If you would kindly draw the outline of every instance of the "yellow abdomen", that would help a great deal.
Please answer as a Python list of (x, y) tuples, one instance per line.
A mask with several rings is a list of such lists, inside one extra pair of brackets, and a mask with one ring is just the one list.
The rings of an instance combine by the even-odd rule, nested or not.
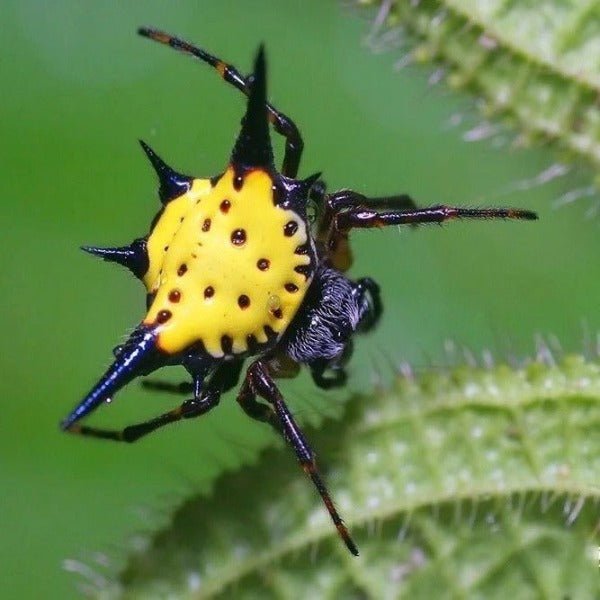
[(149, 291), (156, 294), (144, 323), (157, 325), (158, 345), (166, 353), (175, 354), (195, 343), (202, 343), (207, 352), (214, 357), (247, 352), (255, 343), (267, 343), (270, 334), (280, 336), (294, 317), (311, 282), (305, 268), (312, 261), (307, 247), (308, 237), (305, 221), (292, 210), (283, 209), (273, 202), (272, 178), (264, 171), (257, 169), (247, 173), (238, 191), (234, 185), (234, 171), (230, 167), (213, 187), (208, 180), (196, 180), (189, 192), (171, 202), (157, 223), (148, 241), (150, 267), (144, 281)]

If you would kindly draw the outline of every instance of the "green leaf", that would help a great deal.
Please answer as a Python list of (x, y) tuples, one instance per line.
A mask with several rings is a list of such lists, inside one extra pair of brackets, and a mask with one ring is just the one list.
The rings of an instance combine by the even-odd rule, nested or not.
[(130, 556), (128, 564), (117, 580), (96, 590), (97, 597), (253, 598), (600, 598), (600, 579), (598, 575), (600, 516), (600, 364), (569, 356), (556, 367), (535, 362), (517, 371), (502, 365), (490, 369), (464, 368), (415, 376), (398, 376), (390, 389), (351, 399), (345, 419), (309, 433), (330, 488), (362, 552), (354, 559), (343, 546), (315, 492), (287, 450), (266, 451), (259, 464), (221, 479), (210, 497), (191, 497), (177, 510), (171, 524)]
[(595, 166), (600, 165), (600, 106), (597, 101), (600, 90), (600, 4), (595, 0), (485, 0), (420, 0), (416, 2), (363, 0), (358, 4), (379, 6), (379, 21), (384, 28), (400, 27), (410, 34), (415, 42), (411, 57), (420, 62), (438, 61), (447, 68), (447, 81), (451, 86), (462, 88), (478, 97), (485, 116), (500, 116), (514, 123), (523, 134), (519, 142), (535, 139), (553, 140), (572, 155), (585, 159)]

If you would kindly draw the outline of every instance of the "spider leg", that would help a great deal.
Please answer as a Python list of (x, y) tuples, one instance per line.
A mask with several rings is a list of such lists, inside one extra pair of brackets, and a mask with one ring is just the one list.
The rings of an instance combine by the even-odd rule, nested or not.
[(407, 224), (414, 225), (428, 223), (442, 223), (449, 220), (465, 218), (480, 219), (492, 219), (496, 218), (533, 220), (537, 219), (537, 215), (532, 211), (508, 208), (465, 208), (442, 205), (437, 205), (432, 207), (416, 209), (384, 211), (380, 212), (369, 207), (357, 206), (337, 214), (335, 218), (336, 228), (340, 231), (348, 231), (353, 228), (366, 228), (381, 227), (389, 225), (403, 225)]
[(224, 363), (219, 366), (205, 386), (202, 371), (194, 374), (192, 370), (193, 383), (185, 382), (178, 384), (156, 381), (143, 381), (144, 386), (152, 389), (177, 394), (193, 392), (194, 397), (183, 402), (180, 406), (147, 421), (129, 426), (121, 430), (113, 430), (77, 425), (72, 426), (67, 430), (72, 433), (86, 436), (125, 442), (134, 442), (143, 437), (168, 424), (184, 419), (193, 418), (206, 413), (218, 404), (222, 393), (237, 385), (243, 361), (239, 360), (232, 363)]
[(412, 198), (406, 194), (369, 198), (350, 190), (342, 190), (330, 195), (324, 195), (322, 201), (325, 205), (322, 218), (319, 224), (317, 238), (327, 250), (333, 266), (343, 272), (347, 271), (352, 264), (353, 258), (348, 235), (348, 230), (340, 230), (337, 224), (337, 216), (341, 211), (350, 210), (356, 207), (369, 208), (373, 210), (389, 209), (400, 210), (412, 210), (418, 207)]
[(383, 304), (381, 298), (379, 285), (372, 279), (367, 276), (358, 280), (355, 288), (362, 300), (367, 294), (371, 301), (368, 303), (368, 307), (361, 319), (358, 330), (362, 332), (367, 332), (374, 328), (379, 321), (383, 312)]
[[(343, 386), (347, 381), (348, 375), (343, 367), (347, 360), (345, 355), (343, 361), (330, 361), (323, 359), (316, 360), (310, 364), (311, 375), (315, 384), (322, 389), (331, 389)], [(349, 342), (347, 346), (351, 354), (351, 345)]]
[(150, 379), (141, 380), (141, 386), (150, 391), (157, 392), (163, 392), (175, 395), (186, 395), (193, 392), (194, 386), (193, 382), (186, 381), (178, 383), (174, 383), (160, 380)]
[(448, 220), (461, 218), (488, 219), (500, 218), (533, 220), (538, 218), (536, 213), (527, 210), (500, 208), (464, 208), (441, 205), (424, 208), (418, 208), (413, 199), (405, 194), (395, 196), (368, 198), (350, 190), (344, 190), (326, 197), (326, 208), (319, 226), (318, 238), (328, 251), (332, 265), (342, 271), (348, 270), (353, 261), (348, 235), (352, 228), (371, 228), (392, 225), (417, 225), (427, 223), (441, 223)]
[(248, 377), (244, 380), (237, 397), (237, 401), (240, 406), (249, 417), (255, 420), (269, 424), (278, 434), (284, 434), (283, 428), (281, 423), (272, 407), (256, 400), (256, 395), (251, 386)]
[(256, 406), (262, 406), (267, 407), (255, 401), (255, 395), (262, 397), (269, 403), (271, 412), (276, 418), (279, 423), (277, 427), (294, 449), (298, 460), (302, 468), (311, 479), (321, 497), (340, 536), (349, 550), (354, 555), (358, 555), (358, 550), (334, 505), (330, 495), (317, 469), (314, 454), (304, 436), (286, 405), (281, 394), (263, 363), (259, 360), (253, 363), (249, 368), (238, 400), (248, 414), (255, 413), (254, 419), (265, 420), (273, 425), (273, 417), (262, 408), (257, 410)]
[(406, 209), (414, 209), (418, 208), (412, 197), (407, 194), (401, 194), (389, 196), (374, 197), (370, 198), (356, 192), (349, 190), (341, 190), (328, 196), (328, 204), (331, 211), (336, 212), (359, 205), (366, 206), (376, 209), (382, 209), (389, 208), (397, 210)]
[[(251, 77), (245, 77), (232, 65), (185, 41), (161, 31), (144, 27), (140, 27), (137, 32), (142, 36), (169, 46), (174, 49), (194, 57), (213, 67), (225, 81), (243, 93), (248, 97)], [(284, 158), (282, 168), (282, 174), (289, 177), (296, 177), (304, 145), (300, 132), (294, 122), (284, 114), (279, 111), (269, 103), (267, 103), (269, 119), (276, 132), (284, 137), (286, 141)]]
[[(222, 364), (217, 370), (211, 378), (211, 385), (219, 389), (224, 393), (236, 386), (239, 379), (243, 361), (233, 361)], [(142, 386), (150, 391), (162, 392), (177, 395), (187, 395), (194, 392), (194, 383), (187, 381), (179, 383), (175, 383), (151, 379), (146, 379), (141, 382)]]
[(309, 198), (318, 204), (323, 204), (325, 200), (326, 196), (326, 185), (325, 181), (319, 179), (314, 182), (309, 193)]
[(218, 404), (221, 392), (217, 389), (211, 388), (206, 388), (201, 395), (185, 401), (178, 407), (147, 421), (128, 426), (121, 430), (115, 430), (105, 429), (76, 424), (66, 430), (70, 433), (115, 441), (132, 443), (166, 425), (184, 419), (197, 417), (207, 412)]

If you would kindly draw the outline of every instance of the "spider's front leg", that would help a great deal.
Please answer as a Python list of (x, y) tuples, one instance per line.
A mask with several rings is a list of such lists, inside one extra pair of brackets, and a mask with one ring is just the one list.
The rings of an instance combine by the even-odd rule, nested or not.
[(465, 218), (480, 219), (514, 219), (533, 220), (537, 219), (537, 215), (532, 211), (508, 208), (464, 208), (442, 205), (438, 205), (426, 208), (405, 210), (379, 211), (369, 207), (360, 206), (338, 213), (335, 218), (336, 230), (346, 232), (353, 228), (365, 228), (382, 227), (390, 225), (416, 225), (430, 223), (436, 223), (440, 224), (448, 220)]
[(326, 201), (327, 207), (325, 213), (327, 218), (322, 221), (319, 234), (333, 265), (344, 272), (351, 265), (352, 259), (348, 237), (350, 230), (357, 228), (379, 228), (391, 225), (416, 225), (432, 223), (440, 224), (453, 219), (509, 219), (532, 220), (538, 219), (534, 211), (510, 208), (466, 208), (443, 205), (439, 205), (423, 208), (418, 208), (410, 196), (402, 195), (378, 198), (369, 198), (347, 189), (327, 196)]
[[(192, 44), (165, 32), (145, 27), (138, 28), (138, 34), (170, 47), (200, 60), (214, 68), (226, 83), (230, 84), (245, 95), (249, 97), (252, 76), (245, 77), (232, 65), (225, 62), (219, 58)], [(272, 105), (267, 103), (268, 118), (276, 132), (285, 138), (285, 152), (281, 171), (283, 175), (293, 178), (297, 175), (304, 144), (297, 126), (291, 119)]]
[[(303, 470), (311, 479), (321, 497), (340, 536), (351, 553), (358, 556), (358, 550), (338, 512), (317, 468), (314, 454), (303, 434), (286, 405), (265, 364), (259, 360), (249, 366), (244, 383), (238, 397), (238, 401), (247, 413), (255, 419), (268, 422), (283, 434), (284, 438), (290, 443)], [(270, 404), (264, 405), (255, 401), (257, 394)]]
[(383, 198), (369, 198), (348, 189), (328, 196), (328, 202), (337, 231), (348, 231), (353, 228), (376, 227), (410, 224), (415, 225), (427, 223), (440, 223), (453, 219), (467, 218), (472, 219), (516, 219), (533, 220), (537, 219), (537, 214), (533, 211), (511, 208), (467, 208), (444, 205), (438, 205), (422, 208), (417, 207), (411, 197), (407, 195), (394, 196)]
[(350, 190), (343, 190), (326, 196), (323, 192), (322, 205), (322, 217), (319, 224), (317, 237), (326, 250), (332, 266), (343, 272), (347, 271), (352, 264), (353, 258), (349, 240), (349, 229), (339, 228), (338, 217), (342, 212), (354, 210), (357, 206), (368, 207), (373, 210), (389, 209), (410, 211), (418, 209), (412, 198), (406, 194), (369, 198)]

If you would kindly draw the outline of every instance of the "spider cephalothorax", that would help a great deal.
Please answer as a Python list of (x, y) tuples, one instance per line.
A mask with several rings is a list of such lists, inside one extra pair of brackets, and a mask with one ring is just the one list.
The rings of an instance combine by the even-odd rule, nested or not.
[[(369, 277), (353, 281), (344, 275), (351, 263), (348, 233), (352, 228), (437, 222), (459, 217), (535, 219), (533, 212), (510, 209), (465, 209), (443, 206), (419, 209), (407, 195), (370, 199), (349, 190), (328, 194), (318, 175), (296, 180), (303, 145), (300, 133), (292, 121), (267, 102), (264, 50), (259, 50), (251, 77), (242, 77), (236, 69), (200, 49), (160, 31), (141, 28), (139, 34), (194, 56), (214, 67), (224, 79), (248, 96), (246, 114), (229, 162), (222, 175), (202, 179), (179, 174), (163, 162), (146, 143), (140, 142), (159, 178), (161, 208), (152, 223), (149, 234), (122, 248), (83, 247), (87, 252), (129, 268), (146, 286), (148, 313), (123, 345), (116, 348), (114, 362), (94, 387), (61, 424), (64, 431), (130, 443), (168, 423), (203, 414), (218, 404), (221, 394), (237, 385), (245, 358), (253, 357), (236, 399), (250, 417), (270, 424), (291, 444), (303, 469), (312, 479), (346, 545), (354, 555), (358, 552), (318, 473), (313, 454), (273, 379), (297, 374), (301, 364), (308, 365), (316, 385), (327, 388), (343, 384), (346, 378), (344, 367), (351, 353), (353, 334), (373, 328), (382, 312), (378, 286)], [(129, 381), (169, 364), (183, 364), (193, 381), (177, 385), (145, 381), (147, 387), (191, 395), (182, 405), (149, 421), (115, 431), (82, 426), (78, 421), (117, 393)], [(270, 124), (287, 139), (281, 174), (275, 169), (269, 131)], [(317, 222), (312, 226), (306, 216), (309, 199), (317, 204)]]

